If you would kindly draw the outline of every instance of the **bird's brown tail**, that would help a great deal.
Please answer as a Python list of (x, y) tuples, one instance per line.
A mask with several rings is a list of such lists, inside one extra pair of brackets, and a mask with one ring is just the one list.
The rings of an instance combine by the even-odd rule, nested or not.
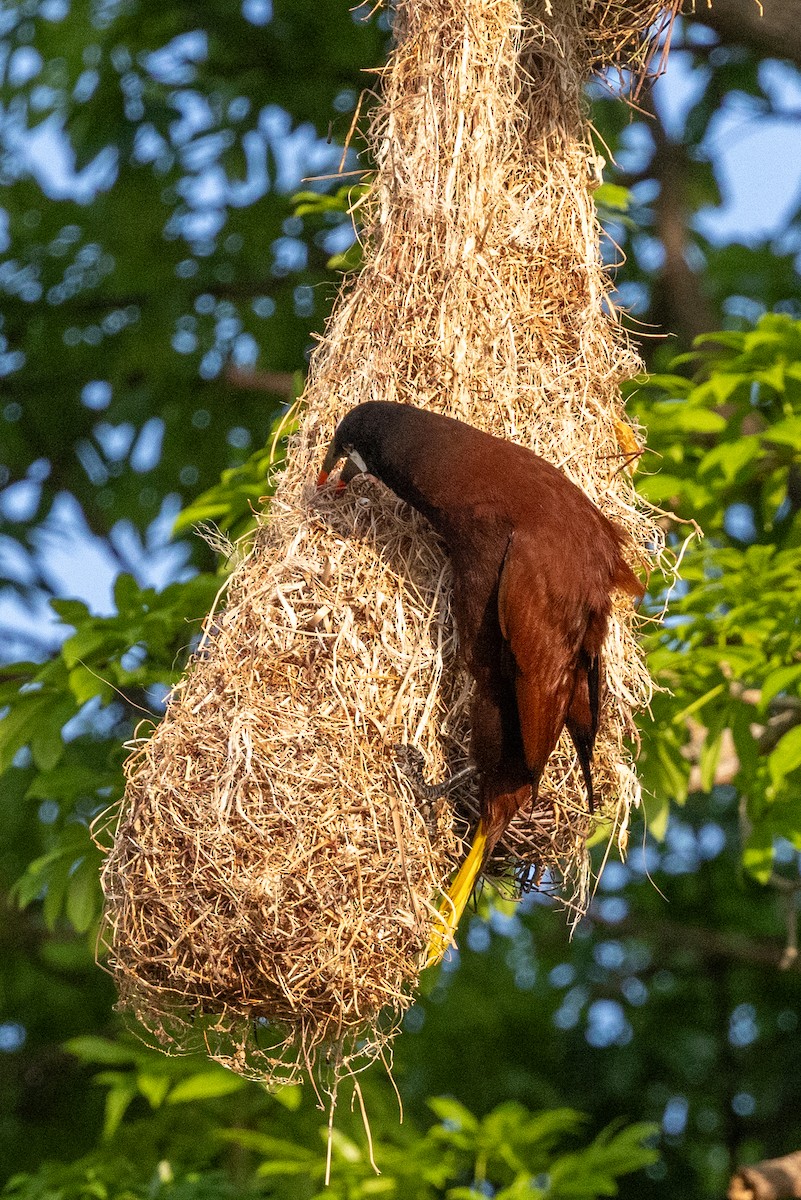
[(600, 694), (600, 656), (581, 648), (575, 684), (565, 723), (575, 747), (586, 786), (588, 808), (591, 814), (594, 810), (594, 803), (592, 773), (592, 757), (599, 720)]
[[(600, 674), (601, 652), (608, 628), (609, 612), (608, 608), (598, 609), (589, 621), (578, 659), (574, 688), (566, 716), (565, 723), (576, 750), (586, 787), (589, 813), (594, 812), (594, 799), (592, 775), (592, 757), (599, 724), (600, 700)], [(642, 599), (646, 590), (620, 553), (609, 590), (625, 592), (637, 600)]]

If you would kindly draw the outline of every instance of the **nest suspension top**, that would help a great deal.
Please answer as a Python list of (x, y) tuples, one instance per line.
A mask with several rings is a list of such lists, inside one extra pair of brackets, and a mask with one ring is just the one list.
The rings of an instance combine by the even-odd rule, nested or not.
[[(313, 360), (303, 419), (273, 504), (252, 552), (230, 582), (225, 611), (208, 618), (204, 640), (157, 730), (129, 761), (127, 791), (113, 850), (106, 861), (107, 938), (122, 1000), (168, 1049), (188, 1049), (201, 1042), (217, 1059), (264, 1079), (286, 1079), (316, 1068), (324, 1047), (337, 1073), (378, 1055), (410, 1001), (438, 897), (459, 857), (459, 835), (449, 803), (423, 812), (397, 760), (398, 743), (421, 754), (427, 779), (441, 779), (467, 759), (470, 681), (459, 664), (449, 608), (450, 568), (428, 524), (378, 484), (361, 480), (338, 505), (314, 499), (313, 479), (323, 450), (345, 410), (366, 399), (396, 400), (436, 409), (527, 445), (560, 467), (629, 534), (643, 556), (659, 551), (660, 533), (628, 482), (616, 431), (623, 419), (618, 385), (641, 366), (608, 305), (609, 282), (600, 263), (581, 88), (592, 68), (643, 54), (644, 36), (662, 5), (608, 0), (540, 0), (523, 8), (517, 0), (398, 0), (395, 45), (369, 135), (378, 175), (360, 209), (366, 266), (340, 297)], [(578, 908), (586, 897), (588, 819), (575, 753), (565, 738), (551, 757), (536, 813), (522, 813), (505, 834), (498, 859), (567, 876)], [(606, 647), (605, 699), (593, 766), (599, 805), (623, 829), (639, 791), (626, 741), (652, 687), (634, 636), (632, 609), (625, 602), (614, 616)], [(467, 784), (453, 802), (465, 815), (475, 810), (474, 787)]]

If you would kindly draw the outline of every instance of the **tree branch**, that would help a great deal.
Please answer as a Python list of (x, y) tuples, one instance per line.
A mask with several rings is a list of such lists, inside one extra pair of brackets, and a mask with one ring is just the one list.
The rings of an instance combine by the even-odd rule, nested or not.
[(752, 1166), (739, 1168), (732, 1178), (727, 1194), (728, 1200), (791, 1200), (801, 1196), (801, 1152), (796, 1152), (780, 1158), (763, 1161)]
[(283, 395), (290, 399), (294, 397), (295, 391), (295, 377), (292, 373), (245, 369), (230, 364), (224, 371), (224, 378), (227, 383), (234, 387), (245, 390), (254, 390), (272, 394)]
[[(617, 931), (619, 935), (627, 935), (658, 943), (665, 948), (686, 950), (691, 949), (707, 960), (730, 960), (778, 969), (784, 965), (785, 948), (780, 943), (754, 939), (738, 933), (721, 931), (702, 926), (687, 925), (665, 920), (653, 921), (630, 916), (621, 921), (607, 922), (593, 910), (590, 918), (594, 924)], [(797, 960), (784, 969), (799, 970), (799, 964)]]
[(659, 193), (653, 205), (656, 233), (663, 245), (665, 257), (663, 269), (656, 277), (652, 286), (653, 310), (657, 323), (666, 331), (677, 334), (682, 344), (689, 347), (695, 337), (713, 330), (717, 323), (713, 307), (704, 292), (700, 275), (690, 267), (687, 255), (690, 244), (689, 226), (691, 207), (688, 199), (689, 183), (692, 167), (686, 146), (670, 139), (655, 106), (651, 92), (642, 98), (642, 106), (652, 119), (649, 125), (655, 148), (649, 171), (659, 183)]
[(763, 55), (801, 62), (801, 22), (799, 18), (797, 0), (762, 0), (762, 14), (756, 0), (713, 0), (709, 7), (701, 0), (697, 0), (694, 13), (688, 15), (689, 19), (714, 29), (725, 42), (748, 46)]

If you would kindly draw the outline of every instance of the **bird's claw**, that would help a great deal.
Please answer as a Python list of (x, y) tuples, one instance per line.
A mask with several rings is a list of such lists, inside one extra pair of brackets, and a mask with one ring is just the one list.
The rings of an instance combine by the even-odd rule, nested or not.
[(423, 806), (430, 807), (442, 794), (440, 786), (426, 783), (423, 773), (425, 761), (424, 757), (420, 750), (408, 744), (398, 743), (393, 746), (397, 765), (410, 784), (416, 796)]
[(395, 757), (399, 768), (409, 781), (416, 793), (423, 803), (430, 805), (446, 796), (457, 787), (475, 776), (479, 770), (472, 764), (457, 771), (452, 776), (437, 784), (429, 784), (424, 780), (423, 769), (426, 761), (420, 750), (408, 744), (399, 743), (394, 745)]

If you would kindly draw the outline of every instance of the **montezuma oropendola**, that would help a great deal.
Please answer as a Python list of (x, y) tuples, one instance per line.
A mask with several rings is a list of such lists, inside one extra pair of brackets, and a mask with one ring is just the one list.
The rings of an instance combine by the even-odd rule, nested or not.
[(540, 778), (565, 726), (571, 735), (586, 784), (588, 807), (593, 805), (591, 759), (599, 721), (601, 654), (615, 590), (641, 599), (644, 589), (625, 560), (626, 532), (607, 518), (563, 473), (530, 450), (443, 415), (402, 404), (370, 401), (353, 408), (338, 425), (317, 480), (322, 488), (335, 465), (345, 456), (339, 488), (361, 472), (371, 473), (424, 515), (443, 539), (453, 566), (453, 608), (463, 659), (476, 684), (471, 709), (471, 756), (480, 775), (480, 823), (469, 854), (452, 883), (429, 943), (428, 964), (442, 958), (486, 859), (519, 808), (535, 801)]

